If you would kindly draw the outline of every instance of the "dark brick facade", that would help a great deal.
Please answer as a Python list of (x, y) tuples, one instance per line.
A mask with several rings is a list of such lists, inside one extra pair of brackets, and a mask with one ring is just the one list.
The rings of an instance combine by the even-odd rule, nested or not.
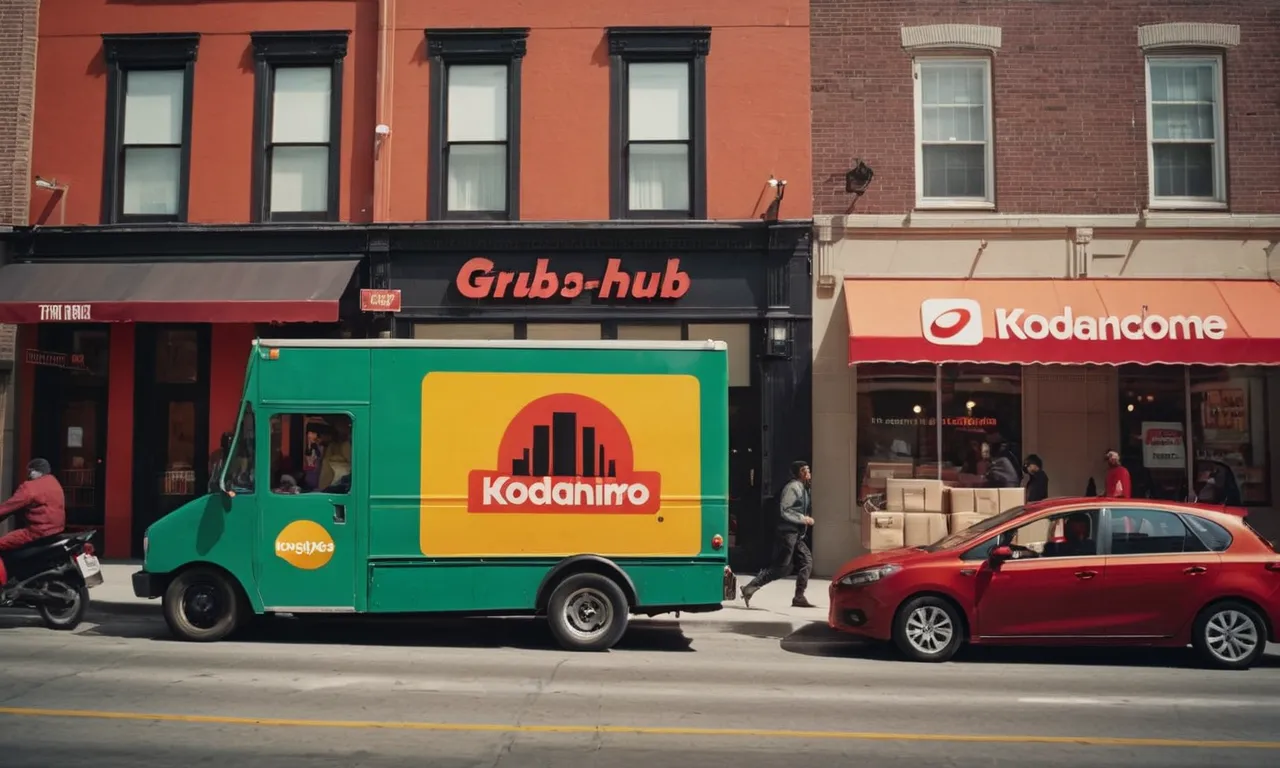
[(1240, 25), (1240, 44), (1224, 52), (1228, 206), (1236, 214), (1280, 213), (1280, 4), (1273, 0), (1162, 0), (811, 0), (812, 119), (815, 213), (846, 213), (854, 197), (844, 191), (843, 174), (859, 156), (875, 170), (875, 180), (855, 209), (857, 213), (906, 213), (915, 206), (914, 110), (911, 54), (902, 48), (900, 27), (947, 23), (1001, 26), (1003, 41), (992, 62), (996, 210), (1001, 213), (1132, 214), (1148, 206), (1144, 53), (1138, 44), (1138, 26), (1181, 21)]

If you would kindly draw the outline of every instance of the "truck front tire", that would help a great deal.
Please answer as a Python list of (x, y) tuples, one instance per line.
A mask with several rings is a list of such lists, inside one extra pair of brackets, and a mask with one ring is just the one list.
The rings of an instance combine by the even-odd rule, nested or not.
[(170, 631), (179, 639), (192, 642), (213, 642), (225, 638), (237, 629), (245, 612), (240, 593), (235, 584), (222, 572), (209, 567), (195, 567), (179, 573), (168, 586), (162, 599), (163, 614)]
[(548, 602), (547, 615), (551, 630), (558, 643), (565, 649), (575, 651), (601, 651), (610, 649), (623, 637), (629, 622), (630, 607), (623, 591), (611, 578), (595, 573), (578, 573), (567, 577), (556, 586)]

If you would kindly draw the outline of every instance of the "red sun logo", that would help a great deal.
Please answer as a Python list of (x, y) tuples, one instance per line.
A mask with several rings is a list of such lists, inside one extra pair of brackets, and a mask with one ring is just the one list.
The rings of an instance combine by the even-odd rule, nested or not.
[(935, 337), (941, 339), (948, 339), (953, 337), (958, 333), (966, 328), (972, 318), (970, 310), (963, 308), (955, 308), (936, 317), (930, 327), (930, 333)]
[(468, 509), (472, 512), (649, 514), (660, 508), (660, 473), (635, 471), (631, 439), (622, 421), (603, 403), (582, 395), (563, 393), (543, 396), (523, 406), (506, 428), (499, 444), (496, 470), (472, 470), (468, 485)]

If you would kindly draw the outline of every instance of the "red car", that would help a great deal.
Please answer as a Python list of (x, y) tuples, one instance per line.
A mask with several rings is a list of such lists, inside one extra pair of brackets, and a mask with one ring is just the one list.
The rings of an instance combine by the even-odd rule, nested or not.
[(988, 645), (1084, 645), (1184, 647), (1190, 643), (1213, 666), (1237, 669), (1249, 668), (1264, 654), (1267, 640), (1275, 641), (1280, 612), (1280, 554), (1246, 522), (1245, 511), (1214, 506), (1133, 499), (1050, 499), (1001, 513), (925, 547), (903, 548), (861, 556), (846, 564), (830, 583), (829, 625), (838, 631), (895, 644), (911, 660), (938, 662), (950, 659), (964, 642)]

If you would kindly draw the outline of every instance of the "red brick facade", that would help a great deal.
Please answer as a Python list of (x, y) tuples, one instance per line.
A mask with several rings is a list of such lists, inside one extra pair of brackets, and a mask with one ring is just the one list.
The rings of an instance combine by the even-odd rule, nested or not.
[(992, 55), (991, 74), (994, 121), (995, 211), (1008, 214), (1134, 214), (1148, 206), (1145, 56), (1138, 42), (1138, 26), (1178, 22), (1239, 25), (1239, 44), (1221, 51), (1226, 106), (1227, 205), (1233, 214), (1280, 213), (1280, 5), (1271, 0), (1166, 0), (1157, 4), (1142, 0), (967, 0), (811, 0), (811, 48), (815, 213), (845, 214), (854, 198), (845, 192), (843, 175), (858, 156), (875, 170), (874, 182), (855, 208), (857, 213), (906, 213), (916, 207), (912, 52), (903, 49), (901, 27), (937, 24), (982, 24), (1002, 29), (1001, 45)]
[(37, 27), (40, 0), (8, 0), (0, 5), (0, 225), (26, 225), (32, 181), (30, 164), (32, 122), (34, 105)]

